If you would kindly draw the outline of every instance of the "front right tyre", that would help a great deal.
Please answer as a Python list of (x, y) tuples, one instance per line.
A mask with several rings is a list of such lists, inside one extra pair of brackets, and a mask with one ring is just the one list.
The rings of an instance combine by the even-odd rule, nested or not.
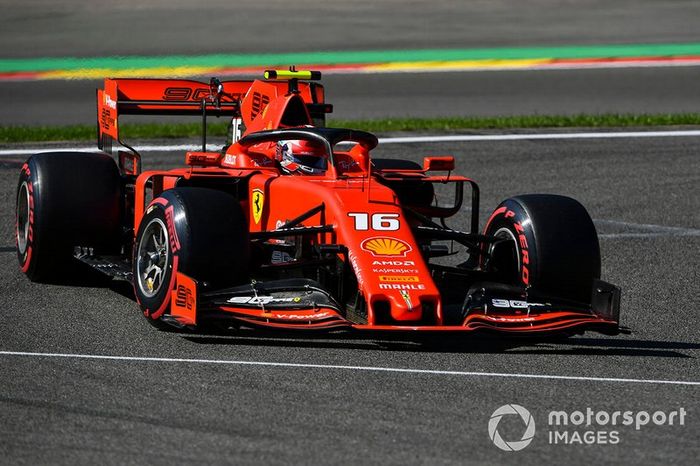
[(587, 211), (578, 201), (564, 196), (544, 194), (531, 194), (517, 196), (503, 201), (495, 210), (487, 222), (483, 234), (503, 240), (490, 246), (484, 267), (495, 274), (500, 282), (518, 286), (529, 287), (549, 295), (586, 303), (590, 302), (594, 279), (600, 279), (601, 262), (598, 238), (595, 227)]

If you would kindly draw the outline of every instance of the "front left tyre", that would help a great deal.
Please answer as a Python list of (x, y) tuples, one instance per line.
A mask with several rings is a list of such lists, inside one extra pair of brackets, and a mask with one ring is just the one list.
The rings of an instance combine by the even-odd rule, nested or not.
[(219, 288), (236, 285), (245, 281), (248, 276), (249, 246), (247, 221), (239, 202), (229, 194), (211, 189), (189, 187), (171, 189), (164, 192), (151, 203), (140, 223), (135, 241), (132, 260), (134, 292), (143, 313), (150, 323), (158, 328), (167, 328), (166, 322), (177, 272), (182, 273), (212, 288)]

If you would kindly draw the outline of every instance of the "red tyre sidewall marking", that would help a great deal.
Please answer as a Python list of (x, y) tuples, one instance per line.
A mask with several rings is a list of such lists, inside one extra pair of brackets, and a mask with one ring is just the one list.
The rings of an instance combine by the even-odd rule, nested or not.
[[(171, 297), (171, 292), (175, 286), (179, 260), (177, 253), (180, 249), (180, 243), (174, 223), (173, 206), (168, 204), (167, 200), (159, 197), (153, 200), (149, 205), (147, 209), (156, 204), (160, 205), (164, 207), (166, 223), (166, 227), (168, 231), (170, 244), (172, 255), (172, 271), (170, 281), (168, 285), (168, 290), (162, 304), (156, 311), (144, 310), (144, 314), (149, 318), (155, 320), (160, 318), (165, 312), (170, 305)], [(136, 292), (137, 302), (141, 305)], [(135, 281), (133, 286), (136, 287)]]
[(487, 231), (489, 226), (496, 217), (506, 212), (506, 207), (504, 206), (505, 207), (501, 207), (494, 211), (488, 220), (484, 229), (484, 231)]
[(166, 225), (168, 230), (170, 246), (171, 246), (171, 250), (174, 256), (181, 248), (180, 243), (175, 226), (174, 221), (174, 209), (172, 205), (169, 205), (165, 210)]
[(526, 237), (524, 228), (521, 222), (515, 222), (516, 215), (515, 212), (504, 206), (495, 210), (487, 222), (484, 231), (488, 231), (490, 224), (498, 217), (502, 215), (513, 226), (520, 253), (520, 262), (519, 279), (525, 286), (529, 286), (530, 282), (530, 271), (529, 267), (530, 263), (529, 252), (529, 244)]
[[(490, 225), (494, 220), (498, 216), (502, 214), (506, 211), (506, 207), (501, 207), (496, 209), (489, 218), (484, 228), (484, 235), (488, 230)], [(482, 268), (485, 266), (486, 254), (488, 251), (488, 244), (482, 245), (482, 252), (480, 264)]]
[[(31, 173), (28, 164), (25, 163), (22, 167), (22, 172), (27, 176), (27, 181), (26, 179), (29, 203), (29, 228), (27, 242), (27, 248), (24, 254), (23, 260), (20, 264), (20, 268), (23, 273), (26, 273), (30, 267), (33, 249), (34, 215), (34, 207), (33, 184), (30, 178)], [(18, 224), (16, 219), (15, 238), (16, 244), (17, 246), (17, 239), (19, 235)]]
[(149, 317), (154, 320), (159, 318), (163, 315), (166, 310), (170, 305), (171, 299), (171, 292), (175, 286), (179, 258), (175, 255), (173, 255), (172, 271), (167, 293), (165, 298), (159, 309), (155, 311), (150, 313)]
[(521, 263), (520, 278), (524, 285), (529, 285), (529, 265), (530, 265), (528, 244), (524, 228), (520, 222), (513, 222), (516, 232), (521, 255), (520, 262)]

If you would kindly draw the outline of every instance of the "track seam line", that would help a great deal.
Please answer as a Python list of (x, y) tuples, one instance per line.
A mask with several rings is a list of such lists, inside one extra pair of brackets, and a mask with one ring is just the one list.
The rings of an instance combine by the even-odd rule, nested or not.
[(634, 223), (616, 220), (598, 219), (594, 219), (594, 223), (629, 227), (649, 230), (653, 232), (667, 233), (690, 234), (692, 235), (700, 233), (700, 229), (684, 227), (667, 226), (663, 225), (652, 224)]
[(659, 238), (682, 237), (693, 237), (700, 236), (700, 232), (683, 232), (679, 233), (670, 232), (666, 233), (608, 233), (598, 234), (599, 239), (633, 239), (637, 238), (644, 239)]
[(649, 379), (571, 376), (538, 374), (504, 373), (440, 370), (400, 368), (368, 366), (334, 365), (299, 363), (229, 360), (220, 360), (181, 358), (144, 357), (57, 353), (22, 352), (12, 351), (0, 351), (0, 356), (16, 356), (54, 358), (104, 360), (135, 362), (157, 362), (207, 364), (253, 366), (340, 370), (417, 374), (463, 376), (560, 380), (623, 383), (636, 383), (691, 386), (700, 386), (700, 381), (659, 380)]

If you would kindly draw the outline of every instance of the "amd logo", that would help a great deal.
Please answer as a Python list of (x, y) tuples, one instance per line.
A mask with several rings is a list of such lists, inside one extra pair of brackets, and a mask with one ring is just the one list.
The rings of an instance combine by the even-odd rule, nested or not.
[(410, 260), (405, 261), (399, 260), (374, 260), (372, 264), (374, 266), (415, 266), (415, 262)]

